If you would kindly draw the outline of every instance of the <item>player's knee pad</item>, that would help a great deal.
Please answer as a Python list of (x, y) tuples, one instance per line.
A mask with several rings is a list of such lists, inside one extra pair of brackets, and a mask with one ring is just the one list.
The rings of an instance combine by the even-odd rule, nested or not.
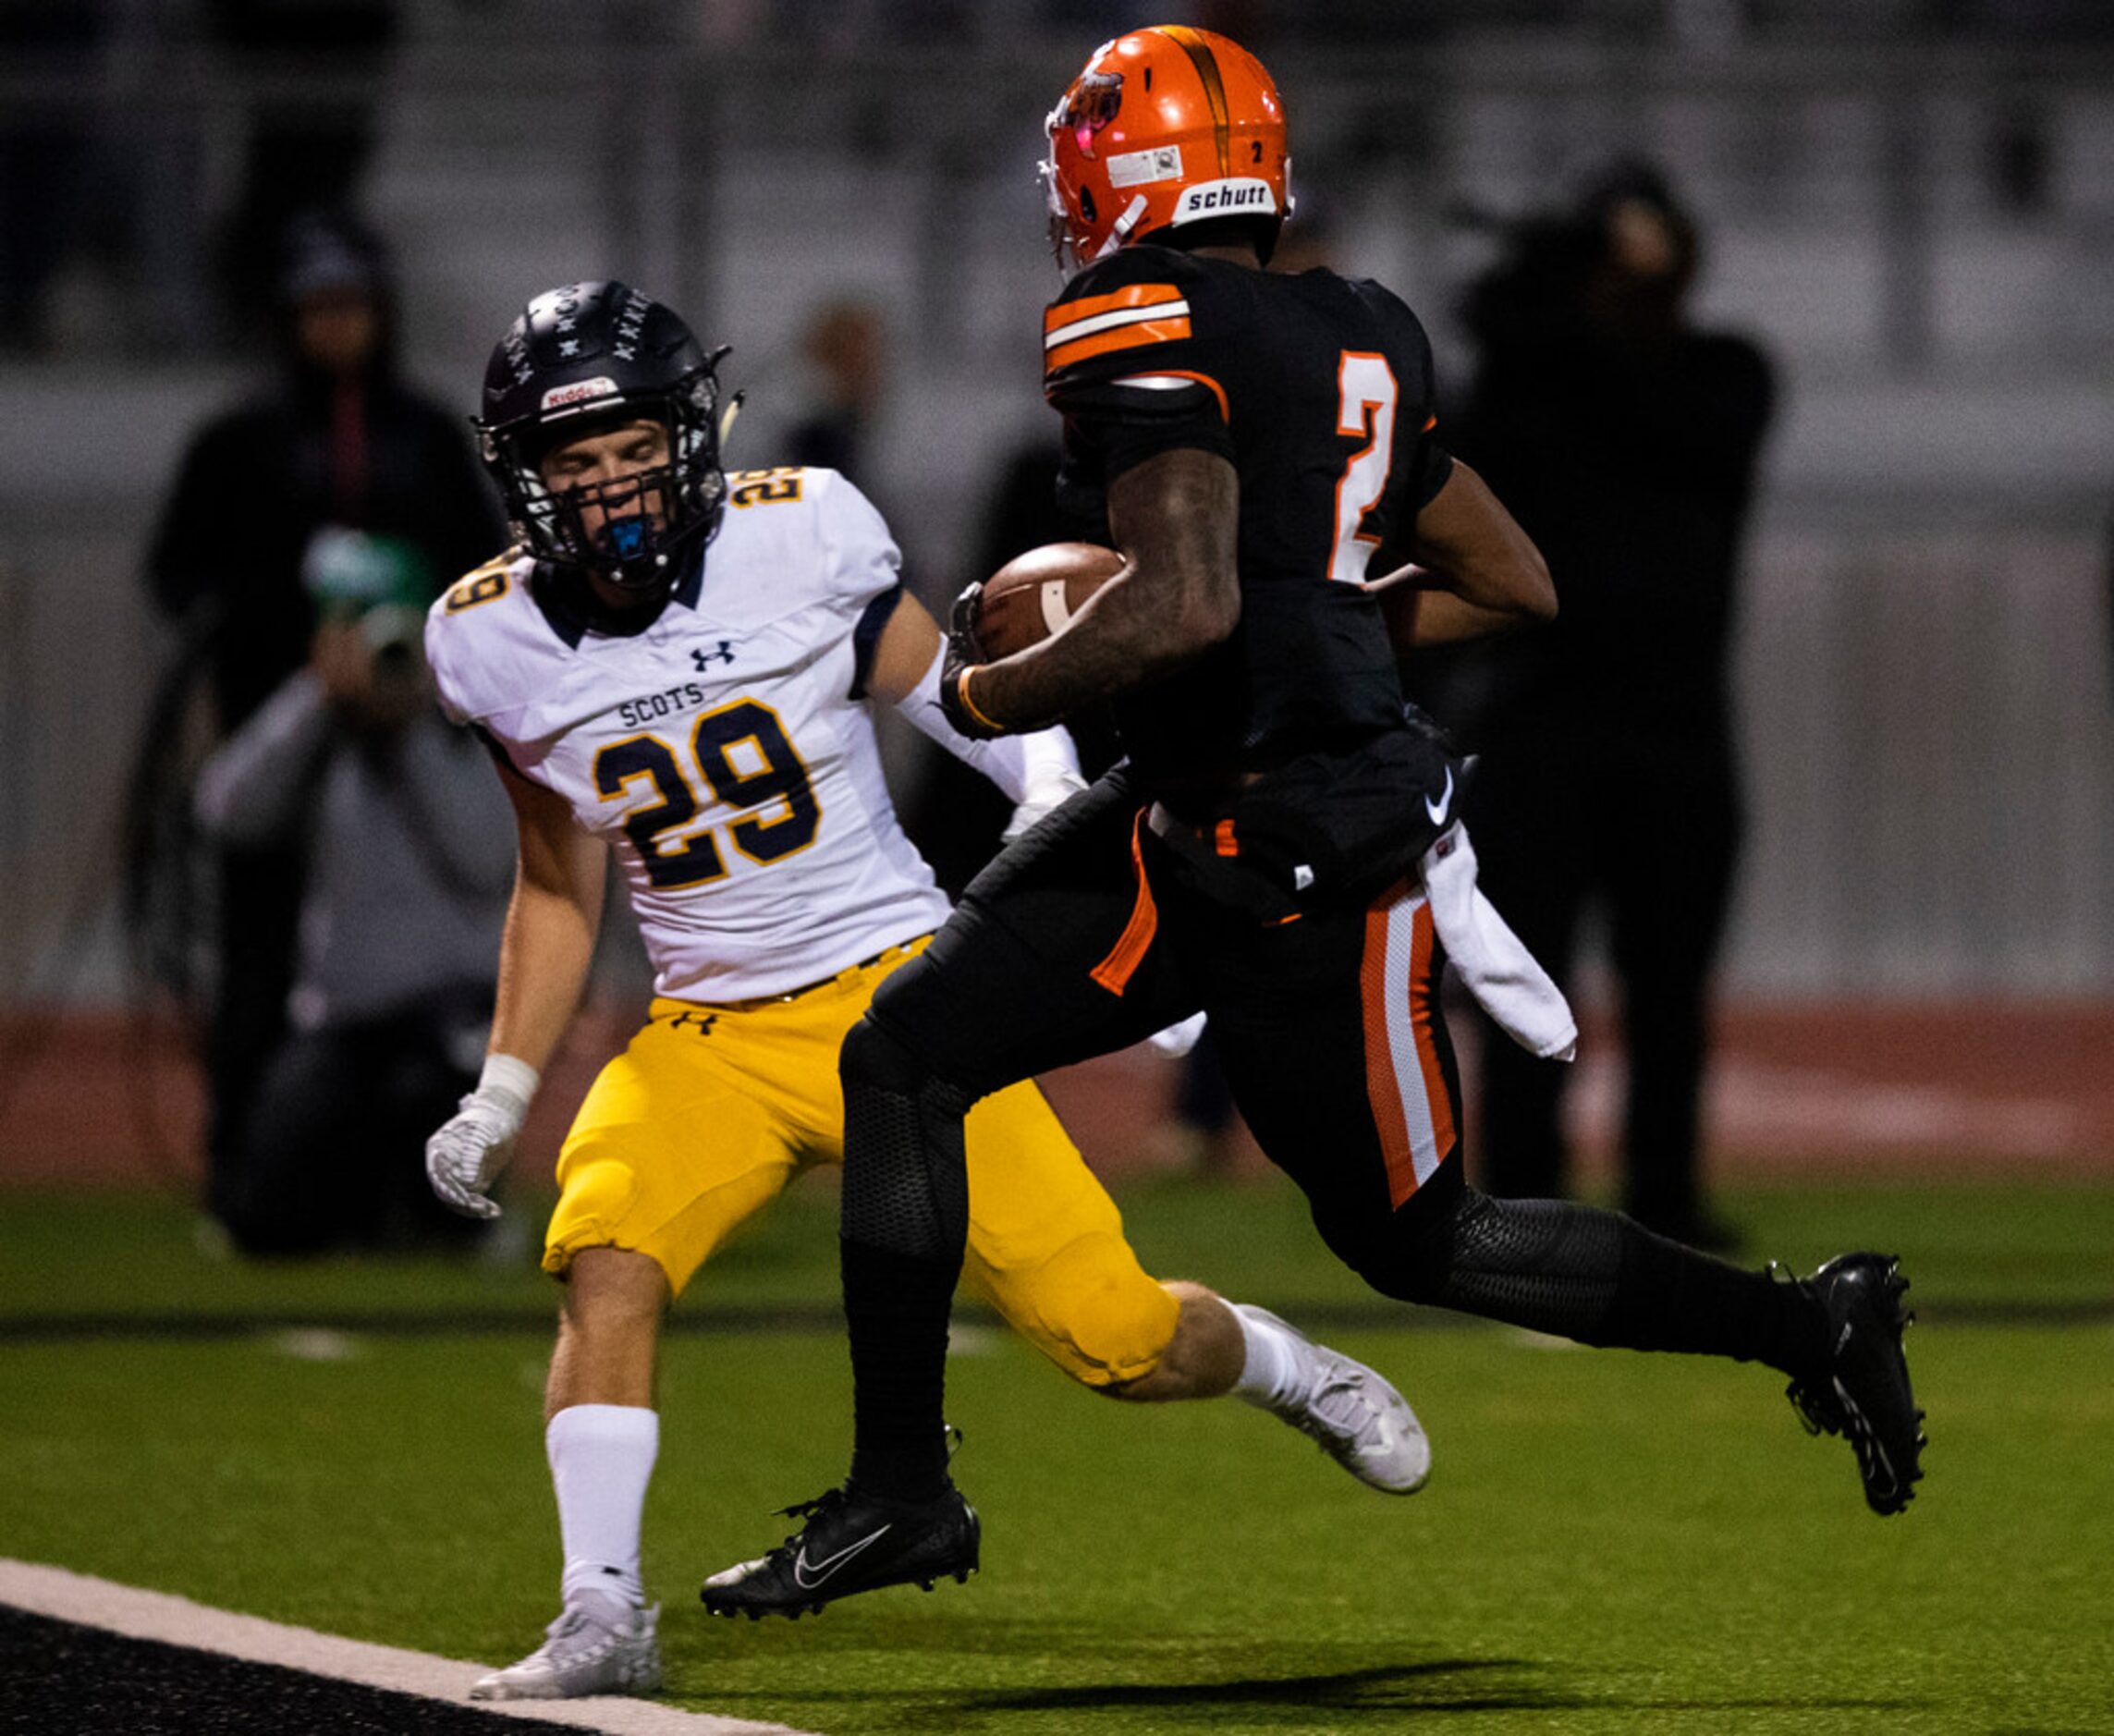
[(1179, 1301), (1142, 1269), (1127, 1241), (1118, 1233), (1081, 1235), (1032, 1267), (978, 1271), (977, 1285), (1011, 1326), (1071, 1377), (1091, 1388), (1106, 1389), (1141, 1379), (1154, 1371), (1176, 1334), (1180, 1312)]
[(848, 1032), (839, 1055), (839, 1072), (845, 1083), (886, 1089), (911, 1097), (937, 1078), (937, 1070), (898, 1034), (892, 1026), (878, 1020), (869, 1010)]
[(1447, 1306), (1595, 1344), (1614, 1341), (1606, 1335), (1621, 1290), (1627, 1240), (1635, 1228), (1618, 1215), (1561, 1201), (1498, 1199), (1471, 1192), (1454, 1216), (1442, 1290), (1432, 1299)]
[(1563, 1202), (1497, 1199), (1462, 1185), (1428, 1199), (1415, 1199), (1392, 1216), (1385, 1232), (1364, 1239), (1359, 1258), (1344, 1255), (1376, 1289), (1401, 1300), (1452, 1309), (1599, 1343), (1619, 1290), (1625, 1219)]
[(1585, 1210), (1563, 1201), (1502, 1199), (1467, 1191), (1450, 1226), (1451, 1265), (1459, 1272), (1502, 1278), (1532, 1273), (1569, 1276), (1608, 1269), (1619, 1256), (1619, 1220), (1609, 1214)]
[(968, 1187), (961, 1125), (972, 1100), (970, 1094), (937, 1077), (912, 1051), (869, 1014), (849, 1033), (839, 1058), (847, 1114), (840, 1229), (845, 1238), (919, 1259), (958, 1255), (967, 1233)]
[(1438, 1175), (1387, 1217), (1350, 1216), (1322, 1227), (1324, 1237), (1342, 1259), (1382, 1293), (1412, 1302), (1461, 1306), (1461, 1286), (1546, 1271), (1562, 1228), (1539, 1208), (1548, 1203), (1493, 1199), (1468, 1186), (1456, 1169), (1443, 1167)]

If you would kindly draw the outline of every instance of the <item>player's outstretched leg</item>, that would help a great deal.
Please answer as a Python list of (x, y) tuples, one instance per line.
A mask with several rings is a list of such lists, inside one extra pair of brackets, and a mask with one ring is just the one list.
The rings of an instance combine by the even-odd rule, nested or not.
[(1253, 1304), (1231, 1303), (1248, 1339), (1250, 1367), (1237, 1389), (1240, 1396), (1313, 1438), (1328, 1456), (1366, 1485), (1387, 1493), (1410, 1494), (1424, 1486), (1432, 1467), (1430, 1444), (1411, 1407), (1390, 1383), (1374, 1370), (1328, 1347), (1314, 1342), (1277, 1315)]
[(928, 1591), (943, 1576), (964, 1583), (979, 1566), (980, 1519), (950, 1482), (940, 1495), (925, 1502), (899, 1502), (866, 1496), (849, 1484), (782, 1511), (806, 1521), (801, 1529), (766, 1555), (712, 1575), (700, 1593), (708, 1612), (726, 1617), (779, 1615), (793, 1619), (844, 1596), (900, 1583), (916, 1583)]
[(1854, 1449), (1868, 1506), (1882, 1516), (1899, 1513), (1909, 1505), (1919, 1479), (1924, 1412), (1915, 1404), (1901, 1341), (1903, 1329), (1914, 1317), (1900, 1305), (1909, 1282), (1900, 1275), (1898, 1258), (1872, 1253), (1852, 1253), (1829, 1261), (1799, 1284), (1827, 1314), (1828, 1345), (1825, 1362), (1811, 1373), (1794, 1377), (1786, 1391), (1811, 1432), (1842, 1435)]
[(1867, 1501), (1881, 1515), (1900, 1511), (1912, 1496), (1924, 1438), (1901, 1347), (1905, 1283), (1892, 1256), (1861, 1252), (1839, 1256), (1804, 1279), (1785, 1282), (1776, 1270), (1745, 1270), (1652, 1233), (1619, 1214), (1569, 1202), (1497, 1200), (1466, 1186), (1449, 1163), (1375, 1234), (1338, 1233), (1330, 1244), (1383, 1293), (1606, 1347), (1718, 1355), (1762, 1363), (1790, 1376), (1790, 1395), (1812, 1427), (1843, 1435), (1857, 1453)]
[(470, 1690), (475, 1700), (558, 1699), (600, 1694), (649, 1694), (657, 1691), (662, 1680), (656, 1633), (658, 1606), (642, 1609), (618, 1597), (585, 1589), (575, 1594), (546, 1631), (544, 1644), (512, 1667), (481, 1677)]

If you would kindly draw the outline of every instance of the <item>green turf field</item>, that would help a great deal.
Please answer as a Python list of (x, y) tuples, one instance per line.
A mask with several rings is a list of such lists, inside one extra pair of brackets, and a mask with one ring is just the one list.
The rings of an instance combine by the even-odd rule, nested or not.
[[(1238, 1404), (1132, 1410), (1080, 1395), (1018, 1345), (984, 1327), (962, 1332), (949, 1408), (968, 1435), (957, 1474), (985, 1514), (984, 1574), (965, 1588), (881, 1593), (795, 1625), (710, 1622), (693, 1601), (702, 1575), (777, 1539), (788, 1526), (769, 1510), (836, 1481), (848, 1446), (849, 1369), (838, 1336), (784, 1305), (834, 1302), (833, 1214), (825, 1194), (794, 1200), (720, 1265), (678, 1312), (684, 1326), (730, 1317), (753, 1330), (678, 1332), (666, 1360), (664, 1449), (649, 1516), (648, 1557), (675, 1703), (825, 1731), (1379, 1731), (1447, 1711), (1460, 1730), (2114, 1730), (2114, 1188), (1764, 1190), (1731, 1196), (1758, 1249), (1802, 1265), (1854, 1243), (1900, 1248), (1924, 1316), (1909, 1344), (1933, 1437), (1921, 1499), (1894, 1522), (1866, 1513), (1847, 1448), (1805, 1437), (1767, 1373), (1706, 1362), (1570, 1350), (1366, 1300), (1315, 1244), (1289, 1188), (1151, 1182), (1121, 1195), (1149, 1263), (1280, 1308), (1399, 1378), (1433, 1433), (1438, 1466), (1426, 1491), (1404, 1501), (1363, 1491), (1288, 1430)], [(535, 1274), (389, 1262), (251, 1267), (202, 1258), (182, 1209), (151, 1201), (0, 1198), (7, 1257), (0, 1265), (0, 1550), (348, 1635), (501, 1663), (529, 1648), (550, 1614), (557, 1561), (537, 1412), (551, 1287)], [(173, 1314), (229, 1331), (166, 1330)]]

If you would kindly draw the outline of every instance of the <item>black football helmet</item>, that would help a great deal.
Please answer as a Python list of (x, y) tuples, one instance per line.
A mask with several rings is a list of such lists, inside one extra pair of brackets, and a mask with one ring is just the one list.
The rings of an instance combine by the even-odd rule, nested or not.
[[(482, 416), (474, 419), (483, 462), (501, 490), (516, 537), (538, 558), (589, 571), (627, 591), (666, 596), (680, 578), (680, 554), (717, 522), (727, 485), (718, 450), (720, 399), (715, 370), (726, 348), (706, 355), (678, 314), (620, 281), (588, 281), (551, 289), (532, 299), (495, 347), (485, 373)], [(614, 483), (553, 491), (544, 481), (540, 465), (554, 447), (605, 429), (645, 419), (658, 420), (666, 427), (669, 464)], [(581, 508), (601, 507), (602, 526), (590, 535)]]

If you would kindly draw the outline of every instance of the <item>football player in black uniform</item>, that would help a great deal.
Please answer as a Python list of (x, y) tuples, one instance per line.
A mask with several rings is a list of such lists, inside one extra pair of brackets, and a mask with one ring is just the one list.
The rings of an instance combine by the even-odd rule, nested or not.
[[(1129, 760), (1014, 845), (978, 878), (925, 956), (890, 980), (843, 1048), (848, 1121), (840, 1244), (857, 1404), (849, 1480), (806, 1508), (803, 1531), (704, 1587), (715, 1612), (792, 1614), (870, 1587), (964, 1573), (976, 1563), (980, 1522), (949, 1480), (942, 1411), (945, 1340), (965, 1227), (962, 1118), (970, 1103), (1008, 1082), (1133, 1043), (1201, 1008), (1216, 1031), (1240, 1106), (1266, 1154), (1304, 1189), (1324, 1241), (1378, 1290), (1598, 1345), (1719, 1354), (1778, 1368), (1809, 1423), (1850, 1437), (1875, 1510), (1903, 1509), (1918, 1474), (1919, 1423), (1900, 1348), (1902, 1281), (1890, 1257), (1851, 1253), (1797, 1282), (1737, 1268), (1595, 1207), (1486, 1198), (1462, 1179), (1458, 1078), (1436, 995), (1441, 961), (1422, 874), (1446, 849), (1460, 769), (1403, 704), (1396, 649), (1551, 615), (1556, 601), (1538, 555), (1484, 483), (1435, 440), (1431, 350), (1415, 316), (1387, 289), (1318, 270), (1289, 276), (1264, 271), (1288, 204), (1283, 112), (1268, 73), (1233, 42), (1173, 26), (1124, 35), (1098, 51), (1049, 120), (1052, 226), (1079, 270), (1045, 318), (1045, 392), (1066, 422), (1065, 490), (1101, 511), (1125, 565), (1054, 637), (994, 662), (978, 654), (972, 593), (958, 606), (942, 697), (968, 734), (1037, 727), (1094, 702), (1113, 702)], [(1400, 560), (1421, 568), (1413, 592), (1367, 586)]]

